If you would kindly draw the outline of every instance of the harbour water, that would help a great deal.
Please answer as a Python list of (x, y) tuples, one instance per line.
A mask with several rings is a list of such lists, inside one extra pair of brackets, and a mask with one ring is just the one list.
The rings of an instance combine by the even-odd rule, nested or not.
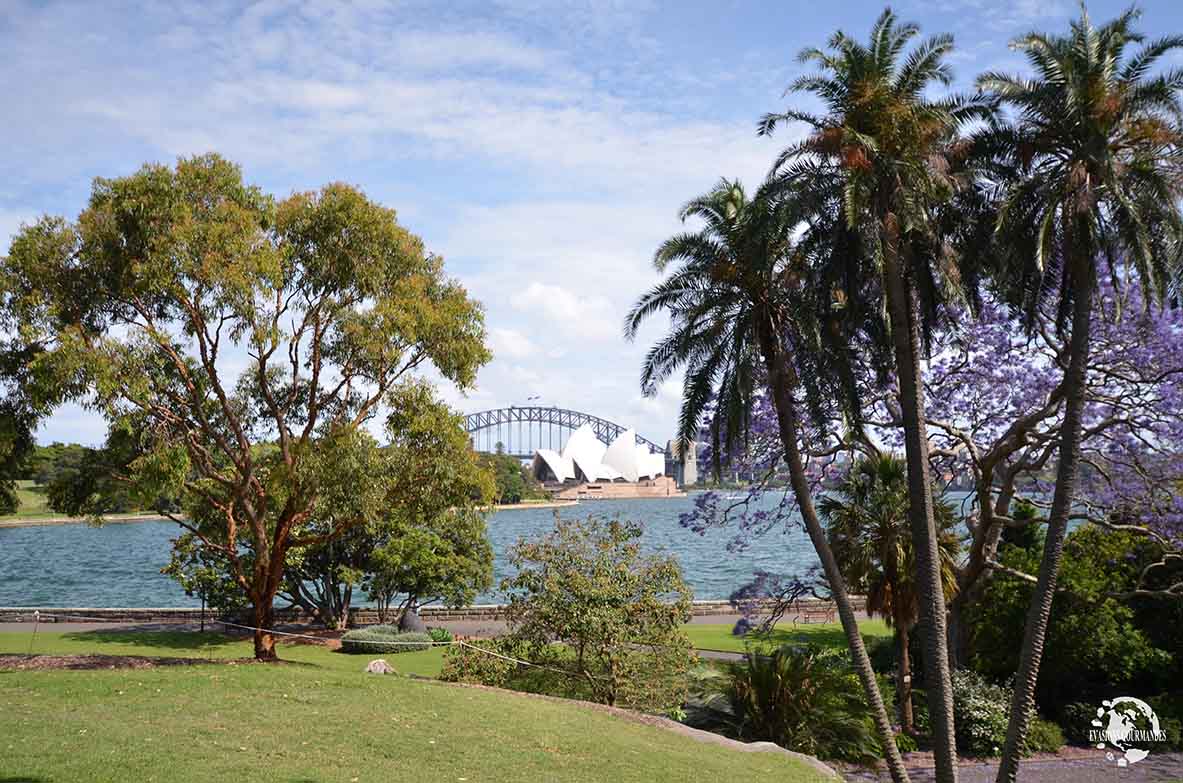
[[(120, 607), (125, 606), (182, 607), (197, 605), (173, 580), (159, 572), (168, 561), (171, 542), (179, 533), (178, 525), (167, 520), (92, 527), (80, 524), (0, 529), (0, 606)], [(735, 536), (735, 529), (714, 529), (701, 536), (679, 525), (679, 516), (693, 508), (693, 495), (679, 498), (634, 500), (600, 500), (560, 509), (519, 509), (498, 511), (487, 516), (488, 531), (495, 553), (495, 584), (508, 574), (507, 551), (516, 541), (551, 529), (556, 511), (566, 518), (593, 516), (607, 519), (617, 516), (638, 521), (644, 528), (642, 543), (646, 549), (676, 555), (697, 599), (725, 598), (737, 587), (748, 581), (756, 569), (799, 574), (817, 563), (811, 546), (801, 528), (768, 533), (742, 552), (727, 551), (727, 543)], [(500, 601), (496, 588), (478, 598), (480, 603)], [(779, 492), (766, 494), (761, 504), (771, 506), (783, 496)]]

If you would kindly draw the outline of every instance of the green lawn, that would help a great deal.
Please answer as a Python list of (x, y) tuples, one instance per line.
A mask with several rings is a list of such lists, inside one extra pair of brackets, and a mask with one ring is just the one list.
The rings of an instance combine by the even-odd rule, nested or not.
[[(799, 644), (810, 643), (826, 646), (845, 647), (846, 640), (840, 624), (832, 623), (799, 624), (795, 626), (790, 622), (782, 622), (776, 627), (770, 640), (755, 644), (760, 647), (772, 647), (793, 643)], [(684, 629), (696, 649), (743, 652), (746, 648), (744, 638), (731, 635), (732, 626), (724, 624), (687, 624)], [(859, 621), (860, 632), (865, 636), (891, 638), (892, 632), (882, 620), (872, 619)]]
[[(147, 632), (129, 632), (116, 629), (74, 632), (46, 631), (43, 627), (35, 637), (28, 633), (0, 632), (0, 653), (24, 653), (68, 655), (103, 654), (222, 659), (231, 658), (250, 658), (254, 655), (251, 641), (233, 639), (220, 634), (177, 631)], [(336, 671), (362, 672), (369, 660), (380, 656), (354, 655), (332, 651), (318, 644), (280, 644), (280, 657), (285, 660)], [(442, 665), (442, 648), (393, 654), (384, 656), (399, 673), (431, 677), (438, 676)]]
[[(15, 514), (7, 515), (0, 515), (0, 521), (25, 520), (60, 519), (64, 515), (49, 508), (46, 487), (37, 485), (31, 480), (17, 480), (16, 495), (21, 502)], [(108, 515), (112, 518), (137, 515), (142, 512), (129, 512)]]
[[(140, 670), (68, 671), (0, 671), (0, 780), (73, 781), (182, 781), (259, 780), (294, 781), (684, 781), (727, 778), (809, 782), (822, 779), (805, 765), (780, 754), (738, 752), (570, 704), (403, 677), (365, 675), (360, 671), (369, 657), (346, 655), (311, 646), (284, 645), (280, 656), (295, 663), (277, 666), (208, 664)], [(183, 633), (138, 634), (40, 632), (33, 646), (34, 652), (233, 657), (249, 654), (248, 643)], [(393, 655), (386, 658), (401, 672), (429, 674), (439, 669), (439, 651)], [(0, 652), (27, 652), (31, 638), (28, 633), (0, 633)]]
[(60, 516), (48, 508), (48, 502), (45, 487), (36, 486), (31, 480), (17, 480), (16, 494), (20, 502), (19, 508), (15, 514), (11, 515), (0, 516), (0, 520), (20, 518), (45, 518)]

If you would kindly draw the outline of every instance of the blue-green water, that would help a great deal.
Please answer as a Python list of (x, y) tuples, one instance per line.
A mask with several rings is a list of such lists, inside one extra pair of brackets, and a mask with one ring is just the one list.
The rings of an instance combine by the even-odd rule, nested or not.
[[(83, 525), (0, 528), (0, 606), (183, 607), (197, 604), (169, 578), (158, 573), (168, 561), (171, 542), (180, 530), (173, 522), (161, 521), (108, 525), (98, 529)], [(679, 515), (693, 507), (691, 497), (647, 500), (601, 500), (559, 510), (565, 516), (628, 517), (644, 526), (643, 544), (648, 550), (672, 553), (678, 558), (697, 598), (726, 598), (736, 587), (749, 580), (755, 568), (781, 572), (802, 572), (817, 562), (807, 538), (800, 529), (766, 534), (744, 552), (728, 552), (725, 545), (734, 535), (734, 529), (715, 529), (701, 536), (679, 526)], [(496, 583), (509, 572), (505, 552), (516, 540), (548, 530), (553, 524), (553, 509), (502, 510), (488, 516), (488, 530), (496, 555)], [(498, 602), (496, 591), (480, 596), (478, 602)], [(768, 505), (780, 499), (779, 492), (766, 495)]]

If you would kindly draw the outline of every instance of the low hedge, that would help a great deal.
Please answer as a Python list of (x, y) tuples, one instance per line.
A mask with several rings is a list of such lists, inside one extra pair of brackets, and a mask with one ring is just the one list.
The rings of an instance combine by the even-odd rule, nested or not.
[[(432, 637), (425, 633), (407, 632), (400, 632), (396, 626), (379, 625), (366, 628), (351, 630), (341, 637), (341, 651), (347, 653), (369, 653), (394, 654), (431, 649)], [(395, 641), (399, 644), (390, 644)]]

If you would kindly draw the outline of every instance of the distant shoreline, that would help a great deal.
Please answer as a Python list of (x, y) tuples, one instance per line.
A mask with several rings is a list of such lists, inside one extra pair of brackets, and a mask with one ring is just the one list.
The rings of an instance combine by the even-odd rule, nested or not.
[[(88, 524), (90, 520), (86, 517), (63, 517), (0, 519), (0, 529), (42, 526), (56, 526), (76, 524)], [(495, 505), (483, 508), (483, 510), (494, 512), (506, 510), (538, 509), (556, 509), (580, 505), (576, 501), (550, 501)], [(135, 523), (151, 521), (168, 521), (159, 514), (144, 513), (103, 517), (103, 524), (114, 524)]]
[(530, 502), (507, 504), (501, 504), (485, 507), (486, 510), (495, 512), (505, 510), (540, 509), (552, 509), (569, 507), (578, 505), (578, 501), (572, 500), (564, 501), (552, 501)]
[[(56, 526), (76, 524), (88, 524), (91, 519), (87, 517), (49, 517), (45, 518), (21, 518), (0, 520), (0, 529), (42, 526)], [(139, 514), (104, 516), (102, 520), (103, 524), (137, 523), (151, 521), (163, 521), (167, 519), (158, 514), (149, 514)]]

